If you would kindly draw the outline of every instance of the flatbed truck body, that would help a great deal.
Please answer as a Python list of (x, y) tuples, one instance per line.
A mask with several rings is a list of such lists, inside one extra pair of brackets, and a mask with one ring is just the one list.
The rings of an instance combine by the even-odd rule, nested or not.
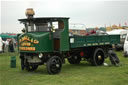
[(91, 46), (95, 46), (110, 45), (120, 43), (119, 39), (120, 41), (120, 35), (91, 35), (89, 36), (74, 36), (70, 37), (70, 44), (71, 42), (70, 46), (71, 48), (84, 47)]

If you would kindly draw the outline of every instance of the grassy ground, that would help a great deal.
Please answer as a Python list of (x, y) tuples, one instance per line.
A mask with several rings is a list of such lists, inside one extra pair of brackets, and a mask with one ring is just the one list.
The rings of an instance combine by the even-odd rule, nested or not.
[[(117, 52), (117, 54), (119, 57), (121, 62), (119, 67), (111, 66), (98, 66), (100, 67), (91, 66), (88, 62), (82, 61), (81, 64), (77, 65), (71, 65), (67, 62), (63, 65), (61, 73), (57, 75), (50, 75), (47, 73), (45, 65), (39, 66), (39, 67), (35, 72), (31, 72), (23, 71), (20, 69), (20, 60), (17, 53), (8, 53), (0, 54), (0, 85), (128, 85), (128, 58), (126, 58), (122, 57), (122, 52)], [(16, 58), (17, 62), (16, 62), (17, 67), (15, 68), (10, 68), (10, 56), (17, 56)], [(109, 60), (110, 59), (106, 59), (105, 63), (106, 62), (109, 64), (111, 64)]]

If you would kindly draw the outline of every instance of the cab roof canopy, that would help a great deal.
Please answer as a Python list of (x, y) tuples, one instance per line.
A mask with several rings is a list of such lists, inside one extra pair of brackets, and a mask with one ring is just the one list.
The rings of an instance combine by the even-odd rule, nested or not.
[(27, 22), (31, 21), (36, 22), (41, 22), (54, 21), (58, 21), (62, 19), (70, 19), (67, 17), (42, 17), (38, 18), (31, 18), (27, 19), (29, 18), (23, 19), (17, 19), (22, 22)]

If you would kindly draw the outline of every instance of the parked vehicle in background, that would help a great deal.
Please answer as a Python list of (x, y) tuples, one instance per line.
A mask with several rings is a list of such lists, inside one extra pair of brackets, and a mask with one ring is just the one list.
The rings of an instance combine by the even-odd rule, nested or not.
[(127, 57), (128, 57), (128, 32), (127, 35), (125, 39), (124, 46), (124, 56)]
[(118, 51), (123, 50), (124, 44), (125, 39), (128, 32), (128, 30), (124, 29), (115, 29), (117, 30), (113, 30), (109, 32), (107, 32), (107, 34), (112, 35), (118, 35), (116, 34), (120, 35), (120, 43), (119, 44), (115, 44), (115, 46), (114, 46), (116, 51)]
[(0, 53), (2, 53), (3, 49), (3, 42), (1, 36), (0, 38)]

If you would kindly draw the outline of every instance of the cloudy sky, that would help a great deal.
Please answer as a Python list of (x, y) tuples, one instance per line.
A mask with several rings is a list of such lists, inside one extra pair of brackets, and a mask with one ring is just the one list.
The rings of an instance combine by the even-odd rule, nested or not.
[(101, 27), (106, 26), (104, 25), (109, 26), (113, 24), (119, 25), (120, 22), (123, 26), (126, 21), (128, 24), (128, 1), (109, 1), (103, 1), (85, 0), (23, 0), (16, 1), (14, 0), (10, 0), (12, 1), (4, 0), (6, 1), (1, 1), (1, 32), (7, 32), (20, 33), (22, 28), (24, 28), (24, 26), (18, 22), (18, 19), (22, 18), (26, 18), (25, 13), (26, 8), (33, 8), (35, 12), (35, 17), (43, 17), (47, 16), (60, 17), (70, 17), (70, 23), (76, 23), (85, 24), (87, 28), (90, 27), (97, 27), (95, 26)]

